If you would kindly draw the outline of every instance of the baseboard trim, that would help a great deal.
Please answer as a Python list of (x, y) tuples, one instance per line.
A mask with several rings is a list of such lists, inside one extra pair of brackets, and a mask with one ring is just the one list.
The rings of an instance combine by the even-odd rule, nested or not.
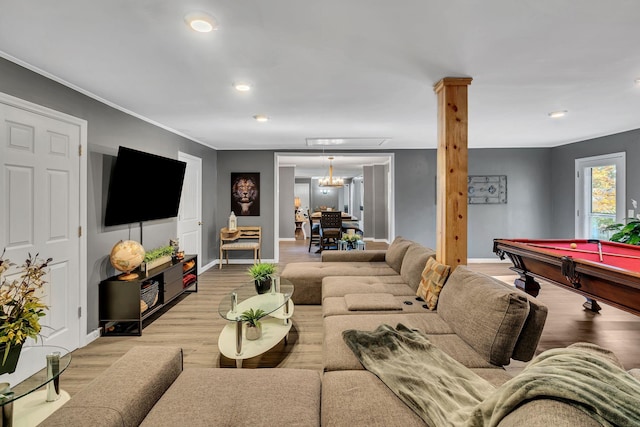
[[(246, 258), (248, 259), (229, 259), (229, 265), (234, 264), (242, 264), (249, 265), (254, 263), (252, 258), (250, 259)], [(277, 262), (273, 259), (262, 259), (261, 262), (264, 263), (274, 263)], [(227, 265), (225, 260), (222, 262), (220, 260), (216, 260), (215, 263), (217, 265), (222, 263), (224, 268), (224, 265)]]
[(84, 343), (83, 347), (89, 344), (99, 338), (101, 329), (97, 328), (89, 332), (85, 337)]
[(219, 263), (219, 260), (216, 259), (209, 263), (201, 267), (200, 273), (202, 273), (208, 270), (213, 267)]
[(280, 243), (281, 242), (286, 241), (288, 242), (289, 241), (294, 241), (298, 240), (294, 237), (295, 238), (279, 238)]

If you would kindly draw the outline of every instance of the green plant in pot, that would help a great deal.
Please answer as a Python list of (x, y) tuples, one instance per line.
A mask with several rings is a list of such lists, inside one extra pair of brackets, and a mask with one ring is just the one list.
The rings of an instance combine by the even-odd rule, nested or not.
[(267, 263), (258, 263), (251, 266), (248, 270), (249, 275), (253, 278), (257, 294), (263, 294), (269, 291), (271, 287), (271, 282), (276, 272), (277, 268), (275, 264)]
[(640, 245), (640, 219), (634, 218), (629, 218), (625, 224), (620, 224), (620, 223), (609, 225), (603, 228), (603, 230), (615, 232), (610, 237), (611, 241), (635, 245)]
[[(41, 328), (39, 320), (45, 315), (44, 310), (49, 308), (40, 301), (39, 291), (45, 284), (44, 276), (46, 275), (48, 264), (53, 260), (50, 258), (44, 261), (37, 258), (38, 254), (32, 257), (30, 253), (25, 262), (20, 268), (19, 277), (8, 281), (4, 276), (0, 285), (0, 374), (14, 372), (16, 367), (23, 343), (28, 337), (37, 340)], [(15, 265), (8, 259), (4, 259), (5, 250), (0, 257), (0, 278), (8, 270)]]
[(241, 315), (239, 319), (246, 323), (247, 327), (246, 332), (246, 338), (249, 340), (255, 340), (260, 338), (262, 334), (261, 327), (260, 319), (265, 316), (266, 313), (261, 309), (254, 310), (251, 308), (245, 311)]

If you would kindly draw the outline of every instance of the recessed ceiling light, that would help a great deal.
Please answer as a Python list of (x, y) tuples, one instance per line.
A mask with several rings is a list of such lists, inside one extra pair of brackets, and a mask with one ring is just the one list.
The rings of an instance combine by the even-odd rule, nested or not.
[(218, 29), (218, 24), (214, 17), (204, 12), (193, 12), (186, 15), (184, 19), (188, 26), (195, 31), (204, 33), (213, 31)]
[(243, 92), (250, 91), (251, 89), (251, 85), (247, 83), (243, 82), (238, 82), (233, 85), (236, 90)]
[(261, 122), (265, 122), (269, 121), (269, 119), (266, 115), (258, 114), (259, 115), (254, 115), (253, 117), (256, 121)]
[(548, 114), (550, 118), (560, 118), (565, 116), (568, 112), (567, 110), (559, 110), (561, 111), (557, 111), (551, 112)]

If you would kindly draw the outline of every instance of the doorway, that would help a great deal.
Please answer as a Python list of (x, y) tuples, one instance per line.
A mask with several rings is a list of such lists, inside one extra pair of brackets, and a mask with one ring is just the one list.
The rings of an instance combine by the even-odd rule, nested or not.
[(575, 198), (576, 202), (575, 232), (576, 238), (609, 240), (610, 235), (603, 228), (611, 224), (623, 222), (625, 217), (626, 183), (625, 173), (626, 161), (625, 152), (577, 159), (575, 162), (576, 180)]
[[(71, 351), (85, 344), (87, 339), (86, 308), (86, 213), (87, 121), (0, 93), (0, 203), (5, 209), (0, 218), (0, 248), (7, 249), (4, 256), (20, 266), (31, 255), (39, 254), (41, 259), (53, 258), (45, 278), (42, 300), (48, 307), (46, 314), (40, 321), (42, 328), (38, 344), (57, 346)], [(20, 357), (28, 361), (5, 379), (13, 384), (20, 382), (45, 366), (44, 361), (27, 348), (35, 343), (28, 339)], [(18, 278), (9, 270), (7, 280)]]
[(202, 240), (202, 211), (201, 207), (202, 193), (202, 159), (182, 152), (178, 152), (178, 160), (186, 162), (186, 168), (180, 204), (177, 224), (179, 243), (181, 250), (188, 254), (196, 254), (198, 262), (198, 270), (201, 271), (202, 256), (201, 252)]

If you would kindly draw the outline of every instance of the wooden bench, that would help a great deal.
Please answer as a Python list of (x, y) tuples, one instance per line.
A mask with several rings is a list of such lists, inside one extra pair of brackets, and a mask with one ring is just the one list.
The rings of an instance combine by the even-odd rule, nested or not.
[(261, 260), (261, 226), (240, 226), (234, 231), (229, 231), (227, 227), (222, 228), (220, 232), (220, 258), (219, 269), (222, 269), (222, 265), (223, 259), (226, 259), (226, 264), (229, 264), (228, 251), (245, 250), (253, 250), (254, 256), (254, 264)]

